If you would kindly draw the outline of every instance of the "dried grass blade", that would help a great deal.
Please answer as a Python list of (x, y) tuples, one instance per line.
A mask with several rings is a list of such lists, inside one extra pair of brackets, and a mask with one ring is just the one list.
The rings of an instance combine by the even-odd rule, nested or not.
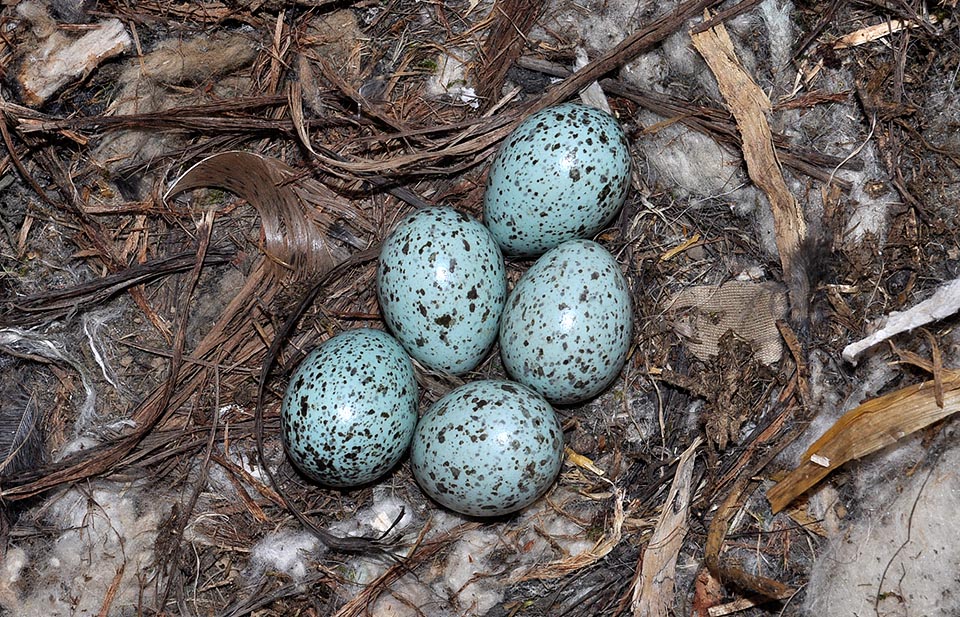
[(793, 500), (845, 463), (881, 449), (960, 410), (960, 371), (943, 371), (943, 407), (937, 404), (936, 384), (933, 380), (910, 386), (868, 401), (845, 414), (804, 453), (801, 464), (766, 493), (774, 512), (781, 511)]

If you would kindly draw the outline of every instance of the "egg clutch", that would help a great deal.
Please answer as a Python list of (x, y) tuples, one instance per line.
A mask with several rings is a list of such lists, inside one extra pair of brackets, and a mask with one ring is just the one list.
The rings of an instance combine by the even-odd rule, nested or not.
[[(563, 455), (563, 430), (551, 404), (574, 405), (599, 395), (616, 379), (626, 360), (632, 333), (632, 308), (626, 282), (612, 254), (588, 239), (608, 225), (625, 202), (629, 186), (631, 161), (626, 136), (615, 119), (603, 111), (569, 102), (530, 115), (507, 137), (491, 165), (484, 197), (482, 223), (450, 207), (426, 207), (403, 218), (383, 242), (377, 272), (377, 295), (388, 332), (363, 327), (336, 335), (308, 354), (292, 375), (281, 405), (281, 437), (290, 460), (308, 477), (329, 487), (348, 488), (371, 483), (396, 466), (409, 449), (413, 475), (424, 493), (446, 508), (470, 516), (498, 516), (518, 511), (544, 495), (559, 474)], [(503, 365), (511, 380), (476, 380), (451, 391), (417, 419), (418, 394), (412, 358), (429, 370), (460, 376), (478, 367), (498, 342)], [(503, 254), (528, 257), (541, 255), (509, 293)]]

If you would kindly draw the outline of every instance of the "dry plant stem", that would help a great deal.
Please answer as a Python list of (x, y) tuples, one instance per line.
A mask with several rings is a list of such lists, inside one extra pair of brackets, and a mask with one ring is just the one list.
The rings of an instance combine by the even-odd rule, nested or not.
[(622, 489), (616, 487), (609, 480), (603, 479), (610, 487), (610, 498), (613, 503), (613, 511), (611, 519), (607, 524), (605, 533), (599, 538), (591, 549), (578, 555), (567, 557), (534, 566), (526, 570), (519, 571), (508, 580), (512, 583), (531, 580), (558, 579), (591, 566), (605, 557), (620, 543), (623, 536), (623, 526), (626, 518), (624, 508), (625, 495)]
[(784, 448), (795, 440), (805, 429), (810, 418), (811, 409), (807, 403), (811, 400), (809, 374), (803, 349), (793, 331), (785, 321), (779, 320), (777, 326), (790, 352), (796, 367), (793, 377), (778, 397), (778, 406), (782, 407), (782, 411), (767, 422), (765, 426), (761, 423), (743, 446), (743, 453), (735, 463), (717, 480), (715, 492), (720, 492), (726, 486), (736, 482), (737, 478), (749, 471), (750, 476), (760, 473), (769, 461)]
[(57, 204), (52, 201), (27, 170), (17, 152), (7, 125), (7, 119), (8, 115), (5, 111), (4, 118), (0, 119), (0, 131), (10, 160), (24, 181), (26, 181), (42, 200), (52, 206), (57, 207)]
[(374, 118), (381, 123), (399, 132), (407, 129), (404, 125), (380, 110), (379, 106), (373, 104), (365, 99), (357, 89), (348, 84), (332, 66), (323, 57), (311, 55), (310, 59), (317, 63), (324, 77), (345, 96), (356, 104), (360, 111)]
[[(636, 32), (616, 46), (547, 92), (539, 99), (524, 108), (511, 110), (492, 116), (477, 135), (457, 144), (458, 137), (453, 138), (454, 145), (400, 155), (387, 160), (377, 161), (354, 159), (344, 162), (320, 155), (320, 159), (329, 166), (356, 174), (378, 173), (421, 172), (430, 166), (451, 158), (458, 158), (482, 153), (499, 142), (515, 128), (528, 114), (563, 101), (574, 95), (581, 89), (659, 43), (675, 32), (689, 19), (697, 15), (706, 8), (719, 4), (721, 0), (688, 0), (669, 13)], [(450, 167), (441, 167), (437, 172), (450, 173)]]
[[(718, 481), (718, 487), (733, 481), (731, 491), (718, 510), (710, 524), (705, 551), (704, 561), (711, 573), (721, 581), (733, 583), (741, 589), (757, 593), (769, 598), (783, 599), (792, 595), (795, 591), (780, 582), (764, 577), (750, 574), (737, 567), (722, 563), (720, 559), (723, 544), (729, 524), (747, 496), (754, 477), (785, 447), (794, 441), (805, 429), (805, 423), (796, 421), (797, 410), (801, 410), (803, 419), (807, 416), (804, 397), (809, 397), (808, 373), (802, 349), (795, 335), (788, 325), (781, 321), (778, 326), (797, 364), (797, 368), (792, 385), (780, 398), (784, 407), (782, 412), (747, 445), (734, 470)], [(795, 399), (795, 394), (799, 394), (800, 402)]]
[[(73, 458), (49, 469), (40, 470), (38, 478), (26, 484), (3, 490), (0, 494), (4, 499), (15, 500), (26, 498), (58, 485), (109, 471), (137, 446), (141, 439), (155, 427), (172, 399), (177, 386), (186, 334), (186, 319), (189, 314), (189, 307), (202, 267), (209, 240), (209, 231), (201, 226), (200, 243), (196, 261), (190, 275), (189, 282), (178, 309), (178, 320), (168, 377), (159, 391), (154, 394), (155, 404), (140, 409), (139, 417), (135, 418), (137, 428), (122, 436), (107, 447), (94, 449), (77, 459)], [(213, 222), (205, 219), (201, 225)]]
[(234, 116), (240, 112), (279, 106), (286, 103), (286, 98), (281, 96), (235, 97), (229, 101), (198, 105), (178, 107), (155, 112), (142, 114), (78, 116), (62, 119), (56, 119), (33, 112), (27, 108), (0, 101), (0, 110), (16, 121), (18, 130), (24, 134), (70, 130), (90, 129), (111, 130), (152, 128), (159, 129), (181, 128), (185, 129), (202, 128), (217, 128), (217, 120), (232, 121), (234, 118), (224, 116)]
[(581, 69), (547, 92), (535, 105), (533, 111), (556, 104), (574, 95), (581, 89), (621, 66), (665, 39), (677, 31), (688, 20), (698, 15), (704, 10), (720, 4), (720, 0), (688, 0), (678, 5), (674, 10), (634, 33), (622, 42)]
[(244, 617), (250, 615), (264, 615), (277, 614), (273, 612), (256, 612), (260, 609), (266, 608), (280, 600), (291, 597), (302, 596), (305, 590), (313, 590), (323, 586), (333, 587), (338, 583), (328, 571), (323, 570), (319, 573), (309, 575), (298, 581), (292, 582), (275, 589), (268, 589), (268, 580), (265, 576), (261, 581), (259, 586), (252, 589), (246, 597), (235, 602), (222, 612), (218, 613), (218, 617)]
[[(184, 547), (184, 531), (189, 523), (201, 494), (207, 487), (211, 457), (213, 453), (219, 423), (220, 399), (220, 385), (219, 372), (214, 370), (214, 393), (212, 405), (212, 413), (213, 417), (199, 476), (188, 502), (183, 509), (179, 511), (175, 526), (175, 530), (172, 535), (176, 538), (174, 547), (159, 564), (159, 571), (164, 573), (166, 581), (162, 595), (157, 603), (157, 607), (162, 609), (166, 605), (172, 590), (178, 587), (183, 588), (181, 580), (182, 572), (179, 566), (180, 557)], [(212, 213), (208, 212), (202, 224), (207, 234), (206, 242), (209, 242), (209, 235), (212, 230)]]
[(108, 617), (110, 614), (110, 609), (120, 586), (125, 568), (126, 566), (122, 565), (117, 568), (114, 576), (104, 596), (104, 599), (97, 617)]
[(708, 19), (695, 26), (691, 30), (691, 34), (698, 34), (744, 13), (762, 2), (762, 0), (742, 0), (733, 6), (718, 12)]
[(816, 25), (804, 38), (795, 51), (792, 59), (795, 60), (805, 53), (808, 47), (819, 38), (825, 27), (835, 18), (837, 10), (846, 0), (833, 0), (830, 5), (825, 11), (821, 11), (821, 17)]
[(812, 401), (812, 394), (810, 388), (809, 371), (804, 350), (796, 334), (789, 324), (782, 320), (778, 320), (776, 324), (779, 331), (790, 352), (796, 366), (796, 383), (800, 398), (800, 403), (804, 411), (808, 410)]
[[(71, 177), (64, 167), (55, 148), (51, 146), (45, 146), (38, 153), (38, 157), (53, 180), (64, 200), (63, 205), (56, 205), (59, 209), (64, 210), (76, 219), (83, 233), (95, 250), (98, 257), (109, 271), (116, 272), (123, 269), (128, 265), (117, 253), (112, 242), (108, 240), (110, 234), (101, 223), (89, 215), (84, 208), (85, 204), (81, 200)], [(172, 340), (172, 335), (166, 323), (149, 304), (141, 287), (135, 286), (127, 291), (136, 304), (155, 328), (168, 343)]]

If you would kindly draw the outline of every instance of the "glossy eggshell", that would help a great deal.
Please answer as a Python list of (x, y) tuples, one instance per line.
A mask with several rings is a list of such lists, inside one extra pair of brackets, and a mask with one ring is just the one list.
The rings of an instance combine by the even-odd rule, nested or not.
[(403, 219), (383, 242), (377, 276), (377, 289), (382, 315), (389, 328), (412, 357), (431, 369), (458, 375), (473, 369), (481, 362), (496, 341), (499, 322), (506, 296), (506, 272), (501, 252), (486, 228), (476, 220), (449, 207), (433, 207), (420, 210)]
[(626, 135), (615, 118), (603, 111), (581, 104), (567, 103), (537, 112), (522, 122), (505, 140), (491, 165), (484, 197), (484, 222), (506, 254), (525, 256), (538, 255), (570, 239), (591, 237), (605, 227), (623, 206), (629, 189), (631, 161)]
[(288, 457), (305, 475), (322, 484), (340, 488), (359, 486), (373, 481), (389, 470), (402, 458), (410, 443), (417, 419), (417, 388), (412, 363), (401, 346), (386, 332), (369, 329), (357, 329), (334, 336), (306, 356), (291, 377), (281, 406), (281, 435)]
[(508, 299), (501, 324), (500, 339), (501, 356), (508, 374), (514, 379), (534, 389), (551, 402), (561, 404), (578, 403), (598, 395), (617, 377), (626, 360), (632, 333), (632, 306), (626, 282), (613, 256), (599, 244), (585, 239), (566, 242), (541, 256), (520, 279)]
[(519, 384), (506, 381), (488, 380), (472, 382), (449, 393), (430, 408), (418, 424), (411, 447), (411, 465), (415, 478), (425, 493), (442, 505), (461, 514), (476, 516), (496, 516), (512, 513), (532, 503), (548, 490), (558, 475), (563, 458), (563, 438), (562, 429), (553, 409), (540, 395)]

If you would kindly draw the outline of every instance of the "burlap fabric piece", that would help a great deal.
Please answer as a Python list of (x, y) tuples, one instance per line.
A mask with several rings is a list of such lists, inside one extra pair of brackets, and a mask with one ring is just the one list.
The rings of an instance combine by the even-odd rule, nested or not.
[(786, 316), (789, 306), (785, 286), (772, 282), (757, 283), (751, 282), (731, 281), (718, 286), (697, 286), (679, 292), (671, 298), (668, 309), (673, 318), (674, 330), (685, 340), (690, 351), (700, 359), (705, 360), (718, 354), (720, 338), (729, 330), (751, 343), (755, 351), (756, 359), (768, 365), (780, 361), (783, 349), (780, 335), (775, 322)]

